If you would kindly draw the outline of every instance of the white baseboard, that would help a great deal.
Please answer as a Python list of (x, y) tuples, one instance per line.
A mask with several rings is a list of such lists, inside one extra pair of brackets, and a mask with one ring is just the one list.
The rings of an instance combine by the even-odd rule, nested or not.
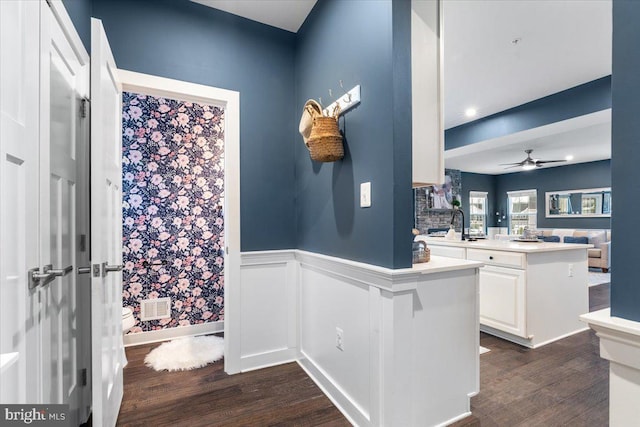
[(329, 399), (347, 419), (353, 426), (368, 426), (372, 425), (369, 416), (362, 411), (349, 397), (330, 377), (326, 375), (322, 369), (302, 352), (297, 362), (307, 374)]
[(296, 349), (292, 348), (285, 348), (258, 354), (249, 355), (241, 357), (241, 371), (244, 372), (280, 365), (296, 361)]
[(125, 347), (133, 346), (169, 340), (176, 338), (191, 336), (203, 335), (215, 333), (219, 333), (224, 331), (224, 321), (219, 321), (215, 322), (212, 322), (200, 324), (170, 328), (159, 330), (124, 335), (124, 343)]

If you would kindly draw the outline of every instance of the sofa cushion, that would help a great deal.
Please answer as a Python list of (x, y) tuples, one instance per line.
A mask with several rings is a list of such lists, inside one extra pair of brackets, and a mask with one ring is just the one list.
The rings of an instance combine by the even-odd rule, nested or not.
[(597, 248), (591, 248), (589, 249), (588, 250), (588, 257), (591, 258), (601, 258), (601, 249)]
[(551, 236), (543, 236), (542, 239), (545, 242), (554, 242), (559, 243), (560, 241), (560, 237), (558, 236), (553, 235)]
[(592, 234), (592, 231), (588, 230), (577, 230), (573, 232), (573, 237), (589, 237), (590, 234)]
[(602, 243), (606, 243), (606, 236), (605, 232), (592, 232), (588, 237), (588, 241), (589, 243), (594, 245), (595, 248), (600, 248)]
[(584, 236), (580, 237), (568, 236), (564, 236), (564, 243), (584, 244), (588, 244), (588, 237)]
[(552, 235), (560, 236), (561, 238), (565, 236), (573, 236), (575, 231), (575, 229), (553, 229), (552, 231)]

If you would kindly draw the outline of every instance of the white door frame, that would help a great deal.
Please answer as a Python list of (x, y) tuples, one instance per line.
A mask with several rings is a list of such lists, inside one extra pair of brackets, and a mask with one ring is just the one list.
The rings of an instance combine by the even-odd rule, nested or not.
[(224, 357), (225, 371), (229, 374), (241, 372), (240, 359), (241, 354), (240, 325), (240, 167), (240, 121), (239, 92), (124, 70), (118, 70), (124, 91), (219, 106), (225, 109), (225, 132), (224, 149), (225, 153), (224, 182), (225, 203), (224, 210), (225, 253), (224, 266), (225, 275), (224, 294), (224, 332), (225, 344)]

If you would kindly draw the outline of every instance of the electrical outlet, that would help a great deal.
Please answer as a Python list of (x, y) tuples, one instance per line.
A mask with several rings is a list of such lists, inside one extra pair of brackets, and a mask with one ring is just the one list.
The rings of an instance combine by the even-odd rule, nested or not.
[(574, 265), (572, 264), (568, 264), (568, 277), (573, 277), (574, 273)]
[(344, 351), (343, 344), (344, 346), (344, 340), (343, 342), (344, 337), (344, 333), (342, 329), (338, 327), (336, 327), (336, 346), (339, 350)]
[(371, 182), (363, 182), (365, 183), (361, 183), (360, 190), (360, 207), (364, 207), (363, 208), (372, 206), (371, 205)]

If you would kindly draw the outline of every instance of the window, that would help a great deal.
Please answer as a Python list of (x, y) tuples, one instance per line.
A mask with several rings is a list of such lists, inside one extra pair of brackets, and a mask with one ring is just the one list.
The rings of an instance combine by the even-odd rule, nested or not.
[(526, 226), (529, 229), (535, 229), (537, 225), (537, 190), (524, 190), (518, 191), (508, 192), (509, 234), (522, 235)]
[(469, 196), (469, 210), (470, 214), (469, 227), (469, 235), (482, 235), (486, 234), (487, 214), (487, 192), (470, 191)]

